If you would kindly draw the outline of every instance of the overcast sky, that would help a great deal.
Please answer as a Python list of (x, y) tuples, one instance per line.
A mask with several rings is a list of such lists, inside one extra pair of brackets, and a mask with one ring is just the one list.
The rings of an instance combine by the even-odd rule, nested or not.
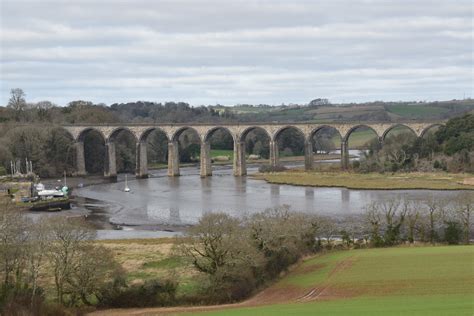
[(473, 96), (473, 0), (384, 0), (268, 1), (179, 0), (161, 1), (129, 0), (0, 0), (1, 24), (1, 103), (7, 104), (10, 88), (21, 88), (26, 92), (28, 101), (50, 100), (60, 105), (79, 99), (108, 104), (141, 100), (158, 101), (185, 101), (193, 105), (250, 103), (255, 104), (307, 103), (316, 97), (327, 98), (334, 102), (356, 102), (376, 100), (443, 100)]

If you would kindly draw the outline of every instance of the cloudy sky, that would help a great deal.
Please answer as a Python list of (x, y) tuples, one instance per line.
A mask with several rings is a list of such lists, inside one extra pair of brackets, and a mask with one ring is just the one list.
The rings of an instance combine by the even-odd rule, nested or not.
[(26, 92), (28, 101), (50, 100), (60, 105), (80, 99), (109, 104), (136, 100), (165, 101), (185, 101), (193, 105), (250, 103), (257, 104), (306, 103), (317, 97), (327, 98), (334, 102), (357, 102), (375, 100), (443, 100), (473, 96), (473, 6), (471, 0), (392, 0), (251, 1), (193, 0), (149, 1), (141, 0), (0, 0), (1, 24), (1, 79), (1, 104), (7, 104), (10, 89), (20, 87)]

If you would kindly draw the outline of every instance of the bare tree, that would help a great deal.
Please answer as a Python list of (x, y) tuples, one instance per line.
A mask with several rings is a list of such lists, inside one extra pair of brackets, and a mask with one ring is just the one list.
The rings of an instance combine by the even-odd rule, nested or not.
[(0, 208), (0, 275), (3, 275), (3, 284), (7, 287), (12, 287), (21, 284), (26, 263), (26, 250), (25, 246), (28, 239), (27, 231), (30, 224), (29, 220), (25, 218), (22, 214), (14, 209), (12, 203), (9, 201), (2, 201)]
[(10, 94), (11, 95), (8, 103), (8, 107), (12, 108), (15, 112), (16, 120), (20, 120), (23, 115), (23, 113), (26, 109), (27, 105), (25, 98), (25, 94), (23, 90), (19, 88), (13, 88), (15, 89), (11, 89)]
[(383, 240), (381, 236), (382, 214), (376, 202), (373, 202), (365, 207), (365, 211), (366, 221), (369, 227), (370, 235), (371, 242), (376, 246), (380, 246), (383, 244)]
[(434, 244), (438, 238), (437, 229), (437, 225), (439, 224), (439, 220), (443, 218), (446, 204), (446, 201), (433, 196), (431, 198), (427, 199), (424, 203), (426, 207), (426, 211), (428, 219), (428, 234), (430, 243)]
[(407, 236), (407, 238), (410, 243), (414, 243), (416, 237), (415, 234), (420, 218), (420, 211), (421, 205), (418, 203), (409, 203), (411, 204), (407, 205), (406, 214)]
[(50, 228), (52, 240), (48, 254), (53, 270), (56, 292), (56, 298), (59, 303), (64, 304), (65, 287), (74, 270), (76, 260), (79, 255), (80, 248), (83, 242), (92, 238), (94, 234), (92, 230), (85, 226), (84, 222), (77, 219), (69, 219), (63, 216), (59, 216), (50, 220)]
[(45, 258), (47, 253), (50, 241), (49, 226), (49, 221), (50, 220), (43, 218), (29, 227), (29, 237), (27, 249), (28, 267), (28, 281), (32, 288), (31, 302), (32, 306), (38, 289), (38, 280), (42, 269), (46, 262)]
[(458, 194), (454, 202), (454, 210), (462, 225), (464, 234), (463, 238), (465, 244), (469, 244), (472, 225), (471, 220), (472, 214), (474, 210), (474, 193), (470, 192), (465, 192)]
[(327, 217), (321, 217), (319, 220), (319, 224), (318, 235), (322, 237), (326, 240), (326, 244), (328, 248), (332, 247), (332, 240), (339, 232), (338, 227), (337, 227), (332, 219)]
[(99, 246), (88, 243), (83, 243), (78, 247), (77, 255), (73, 263), (73, 268), (67, 278), (67, 293), (71, 295), (71, 304), (73, 304), (80, 299), (83, 304), (90, 305), (94, 304), (90, 299), (94, 297), (100, 297), (100, 292), (112, 278), (121, 268), (119, 264), (114, 260), (112, 252), (103, 246)]

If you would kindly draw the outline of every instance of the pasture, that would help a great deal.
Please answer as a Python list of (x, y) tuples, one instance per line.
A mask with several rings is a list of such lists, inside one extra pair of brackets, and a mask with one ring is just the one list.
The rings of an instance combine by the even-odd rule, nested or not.
[(227, 307), (221, 310), (203, 312), (199, 315), (347, 315), (472, 315), (474, 311), (474, 246), (443, 246), (441, 247), (408, 247), (343, 251), (316, 256), (307, 260), (275, 284), (245, 303)]

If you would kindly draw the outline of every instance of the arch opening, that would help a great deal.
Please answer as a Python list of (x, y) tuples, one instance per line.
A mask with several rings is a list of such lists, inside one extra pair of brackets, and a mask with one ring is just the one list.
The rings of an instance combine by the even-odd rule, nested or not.
[(136, 169), (136, 146), (137, 140), (135, 136), (129, 129), (125, 128), (118, 128), (111, 134), (109, 138), (109, 142), (114, 143), (115, 147), (116, 171), (119, 173), (134, 173)]
[(430, 137), (434, 136), (434, 135), (439, 128), (443, 126), (442, 124), (434, 124), (425, 128), (421, 133), (420, 137), (423, 138)]
[(180, 163), (195, 163), (199, 162), (200, 150), (201, 141), (198, 132), (194, 128), (188, 127), (184, 127), (176, 132), (171, 139), (178, 144), (179, 152), (178, 150), (179, 156), (178, 158)]
[(347, 133), (345, 137), (346, 143), (347, 141), (348, 149), (357, 150), (366, 150), (371, 148), (371, 147), (379, 144), (379, 137), (376, 131), (372, 127), (365, 125), (357, 125), (350, 129)]
[(313, 150), (316, 155), (327, 155), (333, 152), (337, 152), (340, 148), (342, 139), (340, 132), (335, 128), (331, 126), (322, 126), (312, 132), (310, 137), (313, 145)]
[(89, 174), (97, 174), (105, 172), (105, 139), (102, 133), (95, 129), (91, 128), (81, 132), (78, 138), (81, 143), (82, 141), (84, 148), (84, 155), (85, 171)]
[(223, 127), (216, 127), (211, 130), (206, 134), (205, 139), (205, 143), (209, 144), (211, 164), (227, 164), (233, 162), (234, 150), (234, 139), (231, 132), (227, 128)]
[(269, 134), (264, 128), (260, 127), (250, 127), (243, 132), (241, 138), (241, 142), (245, 143), (246, 160), (250, 162), (257, 162), (263, 159), (269, 159), (270, 155), (270, 143), (271, 139)]
[(141, 143), (146, 143), (147, 167), (151, 169), (157, 168), (161, 168), (167, 166), (168, 160), (168, 144), (169, 140), (165, 132), (158, 128), (147, 130), (141, 138)]
[(295, 162), (304, 160), (305, 150), (305, 137), (303, 132), (299, 128), (292, 126), (287, 126), (278, 131), (275, 135), (274, 140), (276, 144), (278, 157), (277, 158), (279, 164), (283, 164), (286, 162)]
[(416, 138), (417, 136), (416, 132), (411, 128), (405, 125), (401, 124), (396, 124), (385, 131), (382, 137), (383, 141), (387, 141), (391, 138), (401, 138), (405, 137), (410, 138), (410, 139), (414, 137)]

